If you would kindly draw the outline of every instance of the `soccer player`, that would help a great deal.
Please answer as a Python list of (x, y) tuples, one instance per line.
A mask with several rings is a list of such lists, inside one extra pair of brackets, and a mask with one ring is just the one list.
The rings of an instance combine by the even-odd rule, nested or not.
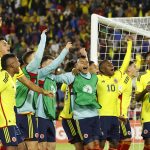
[[(73, 144), (74, 145), (76, 150), (83, 150), (83, 143), (82, 145), (81, 140), (79, 134), (77, 130), (77, 127), (74, 119), (73, 118), (71, 103), (71, 97), (73, 96), (73, 92), (72, 85), (68, 85), (64, 83), (63, 83), (61, 87), (61, 91), (64, 92), (65, 96), (64, 99), (64, 106), (62, 112), (61, 111), (60, 116), (62, 119), (62, 125), (66, 134), (68, 138), (69, 143)], [(72, 70), (75, 66), (76, 62), (73, 60), (72, 60), (67, 63), (65, 68), (65, 72), (71, 72)]]
[(148, 68), (144, 74), (139, 75), (138, 79), (137, 77), (136, 88), (136, 101), (139, 102), (141, 101), (142, 102), (142, 106), (141, 119), (143, 126), (142, 132), (142, 136), (144, 140), (144, 150), (150, 150), (150, 53), (149, 51), (146, 55), (146, 63), (148, 67)]
[[(36, 117), (38, 117), (38, 121), (39, 139), (39, 147), (41, 150), (46, 148), (49, 149), (54, 150), (56, 146), (56, 142), (55, 131), (53, 120), (55, 119), (55, 115), (56, 111), (55, 109), (56, 105), (55, 98), (51, 99), (49, 97), (40, 95), (37, 95), (36, 99), (34, 96), (34, 100), (36, 108)], [(70, 42), (69, 41), (66, 45), (66, 46), (58, 57), (54, 60), (48, 56), (44, 56), (41, 63), (41, 69), (38, 70), (38, 81), (39, 85), (45, 89), (51, 89), (55, 95), (57, 90), (55, 79), (54, 81), (53, 78), (50, 78), (46, 76), (53, 72), (64, 59), (66, 55), (72, 47), (72, 43)], [(44, 77), (41, 76), (41, 72), (48, 74)], [(46, 127), (44, 126), (47, 125)]]
[(110, 141), (109, 142), (109, 148), (110, 150), (115, 149), (117, 149), (119, 140), (119, 125), (117, 109), (118, 93), (118, 83), (124, 73), (128, 67), (131, 56), (132, 42), (131, 37), (128, 37), (127, 45), (127, 49), (125, 57), (122, 65), (120, 69), (116, 71), (114, 71), (114, 67), (111, 62), (110, 62), (107, 60), (102, 61), (99, 65), (99, 69), (101, 73), (101, 74), (98, 75), (98, 80), (97, 91), (99, 104), (103, 105), (101, 106), (103, 107), (99, 110), (100, 120), (100, 128), (101, 128), (104, 135), (101, 137), (100, 138), (100, 145), (103, 149), (104, 148), (106, 140)]
[(120, 100), (119, 104), (120, 108), (119, 114), (120, 124), (120, 141), (119, 145), (118, 150), (128, 150), (130, 148), (131, 140), (131, 129), (129, 121), (127, 116), (128, 108), (130, 104), (132, 92), (132, 79), (137, 76), (138, 70), (135, 63), (131, 61), (130, 62), (126, 72), (124, 73), (122, 78), (120, 82), (119, 83), (119, 91), (120, 95), (119, 96)]
[(83, 144), (85, 150), (90, 150), (88, 149), (95, 150), (100, 150), (99, 143), (100, 129), (98, 111), (101, 107), (98, 103), (97, 101), (96, 94), (97, 80), (97, 76), (94, 74), (89, 73), (89, 63), (86, 57), (82, 57), (78, 59), (77, 63), (77, 67), (80, 71), (78, 75), (76, 76), (75, 76), (71, 73), (67, 73), (59, 75), (50, 75), (51, 77), (52, 78), (58, 82), (65, 83), (68, 85), (73, 84), (73, 89), (74, 97), (72, 101), (73, 101), (72, 107), (73, 109), (73, 118), (76, 122), (77, 129)]
[(2, 144), (5, 146), (7, 150), (17, 150), (17, 146), (23, 139), (21, 138), (21, 134), (19, 130), (16, 126), (16, 115), (14, 110), (15, 104), (15, 100), (16, 86), (13, 80), (14, 75), (17, 73), (19, 73), (19, 68), (20, 64), (18, 60), (14, 54), (7, 54), (2, 57), (1, 62), (2, 69), (0, 72), (0, 135)]

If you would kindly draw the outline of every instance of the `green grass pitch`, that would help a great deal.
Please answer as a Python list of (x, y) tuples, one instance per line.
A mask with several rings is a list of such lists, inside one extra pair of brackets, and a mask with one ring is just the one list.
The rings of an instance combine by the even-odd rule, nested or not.
[[(57, 144), (56, 146), (56, 150), (75, 150), (73, 146), (70, 144)], [(129, 149), (132, 150), (143, 150), (143, 144), (132, 144), (131, 148)], [(105, 149), (106, 150), (108, 150), (107, 145)]]

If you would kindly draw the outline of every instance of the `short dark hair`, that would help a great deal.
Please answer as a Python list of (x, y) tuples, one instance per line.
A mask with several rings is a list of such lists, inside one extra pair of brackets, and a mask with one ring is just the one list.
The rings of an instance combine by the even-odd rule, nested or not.
[(133, 63), (134, 65), (134, 61), (130, 61), (128, 66), (132, 65)]
[(76, 61), (72, 59), (72, 60), (69, 61), (66, 65), (64, 70), (66, 71), (64, 72), (71, 72), (74, 67), (75, 67)]
[(16, 54), (9, 53), (11, 54), (7, 54), (3, 56), (2, 55), (1, 62), (2, 70), (6, 70), (8, 68), (7, 63), (8, 59), (17, 57), (14, 55)]
[(94, 61), (89, 61), (89, 65), (90, 65), (94, 64)]
[(25, 52), (22, 57), (22, 60), (24, 64), (27, 64), (27, 59), (30, 55), (34, 53), (36, 51), (30, 50), (32, 51)]
[(49, 55), (45, 55), (45, 57), (44, 55), (41, 61), (41, 66), (43, 63), (43, 62), (47, 61), (49, 59), (55, 60), (53, 59), (55, 58)]
[(104, 63), (108, 61), (109, 60), (104, 59), (106, 60), (101, 61), (99, 64), (99, 69), (101, 72), (101, 68)]

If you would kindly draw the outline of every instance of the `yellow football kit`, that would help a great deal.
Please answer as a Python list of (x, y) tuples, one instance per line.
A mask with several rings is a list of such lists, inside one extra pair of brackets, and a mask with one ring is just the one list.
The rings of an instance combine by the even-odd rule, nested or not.
[(69, 86), (63, 83), (61, 87), (61, 92), (62, 90), (65, 94), (64, 103), (64, 107), (60, 115), (60, 117), (67, 119), (71, 119), (72, 118), (71, 103), (71, 96)]
[(16, 118), (14, 110), (15, 102), (15, 96), (16, 88), (14, 82), (12, 78), (8, 73), (9, 72), (4, 71), (0, 71), (0, 127), (10, 126), (12, 125), (16, 125)]
[(120, 95), (119, 97), (121, 98), (118, 100), (118, 107), (119, 105), (118, 114), (119, 116), (123, 116), (124, 118), (128, 118), (127, 116), (128, 108), (130, 104), (132, 91), (132, 81), (131, 77), (130, 77), (125, 73), (122, 78), (120, 82), (119, 83), (119, 87), (118, 87)]
[(102, 116), (118, 116), (118, 98), (119, 94), (118, 87), (118, 83), (122, 77), (128, 66), (130, 61), (131, 57), (132, 41), (128, 41), (127, 44), (127, 51), (122, 65), (120, 69), (116, 71), (115, 71), (114, 75), (110, 77), (108, 76), (102, 75), (98, 75), (98, 81), (97, 88), (98, 100), (99, 104), (103, 107), (99, 110), (99, 115)]
[[(148, 122), (150, 122), (150, 93), (146, 93), (142, 100), (142, 106), (141, 119), (143, 123)], [(137, 94), (141, 92), (146, 89), (146, 86), (149, 85), (150, 85), (150, 70), (146, 70), (146, 72), (138, 77), (136, 83), (136, 94)]]

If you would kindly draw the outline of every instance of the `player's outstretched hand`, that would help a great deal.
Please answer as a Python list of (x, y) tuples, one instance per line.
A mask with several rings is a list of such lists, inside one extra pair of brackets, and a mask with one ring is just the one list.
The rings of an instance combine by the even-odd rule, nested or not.
[(79, 74), (79, 70), (77, 68), (73, 68), (72, 71), (73, 76), (74, 75), (78, 75)]
[(125, 125), (127, 123), (127, 119), (122, 116), (119, 116), (119, 121), (124, 123)]
[(133, 41), (133, 36), (131, 35), (127, 35), (125, 38), (126, 41)]
[(43, 93), (42, 94), (46, 96), (48, 96), (52, 98), (54, 97), (54, 93), (52, 91), (48, 91), (43, 89)]
[(47, 29), (45, 29), (41, 32), (44, 33), (45, 33), (49, 30)]
[(72, 44), (72, 42), (67, 42), (66, 46), (65, 47), (69, 50), (73, 47)]

